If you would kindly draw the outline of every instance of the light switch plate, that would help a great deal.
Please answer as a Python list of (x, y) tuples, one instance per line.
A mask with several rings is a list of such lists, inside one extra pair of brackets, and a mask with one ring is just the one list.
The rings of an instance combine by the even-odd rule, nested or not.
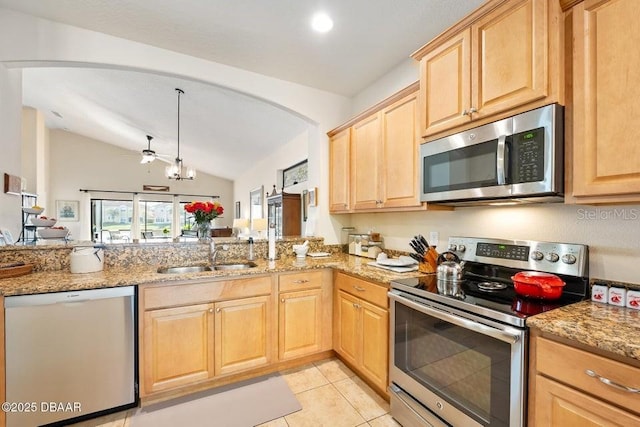
[(431, 246), (437, 246), (439, 241), (439, 232), (435, 231), (431, 231), (429, 234), (429, 238), (428, 241)]

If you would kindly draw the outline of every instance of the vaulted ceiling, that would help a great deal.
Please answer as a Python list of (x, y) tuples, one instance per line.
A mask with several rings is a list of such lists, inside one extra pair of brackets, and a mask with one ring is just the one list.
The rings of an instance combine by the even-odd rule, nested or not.
[[(414, 51), (483, 2), (478, 0), (234, 0), (0, 0), (0, 6), (47, 19), (132, 40), (350, 97), (358, 93), (402, 62)], [(153, 134), (156, 151), (174, 156), (176, 135), (176, 98), (173, 88), (180, 87), (186, 92), (181, 101), (181, 155), (198, 159), (196, 168), (233, 180), (265, 150), (272, 151), (304, 130), (307, 124), (302, 118), (266, 102), (223, 88), (175, 78), (120, 70), (32, 68), (24, 72), (24, 104), (43, 110), (49, 126), (61, 128), (136, 151), (146, 148), (145, 134)], [(334, 20), (334, 30), (325, 34), (314, 33), (309, 26), (311, 15), (318, 10), (326, 11)], [(206, 164), (224, 164), (224, 170), (207, 171)]]

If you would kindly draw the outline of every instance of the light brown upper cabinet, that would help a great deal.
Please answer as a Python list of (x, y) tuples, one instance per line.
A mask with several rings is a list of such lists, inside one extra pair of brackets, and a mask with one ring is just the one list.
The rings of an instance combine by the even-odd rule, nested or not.
[(471, 125), (475, 126), (491, 120), (531, 109), (560, 100), (560, 43), (561, 35), (559, 6), (556, 1), (538, 0), (496, 0), (488, 2), (411, 56), (420, 61), (420, 135), (426, 137), (460, 126)]
[(338, 128), (328, 133), (330, 140), (330, 209), (331, 213), (350, 212), (366, 212), (425, 209), (427, 205), (420, 202), (418, 148), (421, 141), (418, 134), (418, 81)]
[(381, 144), (381, 117), (379, 112), (364, 119), (353, 125), (352, 129), (351, 174), (351, 187), (353, 195), (353, 210), (366, 209), (374, 209), (378, 207), (380, 203), (378, 188), (379, 188), (379, 179), (380, 169), (382, 165)]
[(573, 123), (570, 129), (573, 134), (572, 190), (573, 201), (577, 203), (640, 203), (640, 144), (633, 139), (634, 130), (640, 122), (640, 87), (636, 82), (640, 67), (640, 27), (636, 19), (640, 14), (640, 2), (636, 0), (617, 0), (613, 1), (583, 1), (567, 13), (573, 28)]
[(345, 212), (349, 211), (351, 207), (350, 202), (350, 157), (351, 135), (351, 128), (346, 128), (330, 137), (329, 146), (329, 184), (330, 188), (329, 195), (329, 208), (331, 212)]
[(381, 142), (382, 146), (381, 151), (383, 159), (379, 184), (379, 196), (381, 208), (399, 208), (420, 206), (418, 177), (420, 173), (419, 168), (418, 148), (420, 142), (418, 134), (417, 105), (417, 92), (414, 93), (399, 100), (383, 110), (381, 114), (382, 135)]

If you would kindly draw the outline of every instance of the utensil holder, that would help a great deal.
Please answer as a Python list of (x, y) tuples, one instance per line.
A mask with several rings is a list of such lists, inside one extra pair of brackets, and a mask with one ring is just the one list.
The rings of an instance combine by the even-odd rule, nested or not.
[(427, 252), (423, 256), (424, 262), (419, 263), (419, 271), (426, 273), (435, 273), (437, 268), (437, 262), (438, 254), (434, 246), (430, 246)]

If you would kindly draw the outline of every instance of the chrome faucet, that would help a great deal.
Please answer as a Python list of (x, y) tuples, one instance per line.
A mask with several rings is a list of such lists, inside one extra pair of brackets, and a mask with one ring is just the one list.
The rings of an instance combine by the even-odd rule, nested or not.
[(210, 245), (210, 265), (212, 266), (216, 265), (216, 261), (219, 250), (223, 250), (224, 251), (228, 250), (228, 245), (222, 245), (218, 247), (216, 247), (215, 243), (212, 239)]

